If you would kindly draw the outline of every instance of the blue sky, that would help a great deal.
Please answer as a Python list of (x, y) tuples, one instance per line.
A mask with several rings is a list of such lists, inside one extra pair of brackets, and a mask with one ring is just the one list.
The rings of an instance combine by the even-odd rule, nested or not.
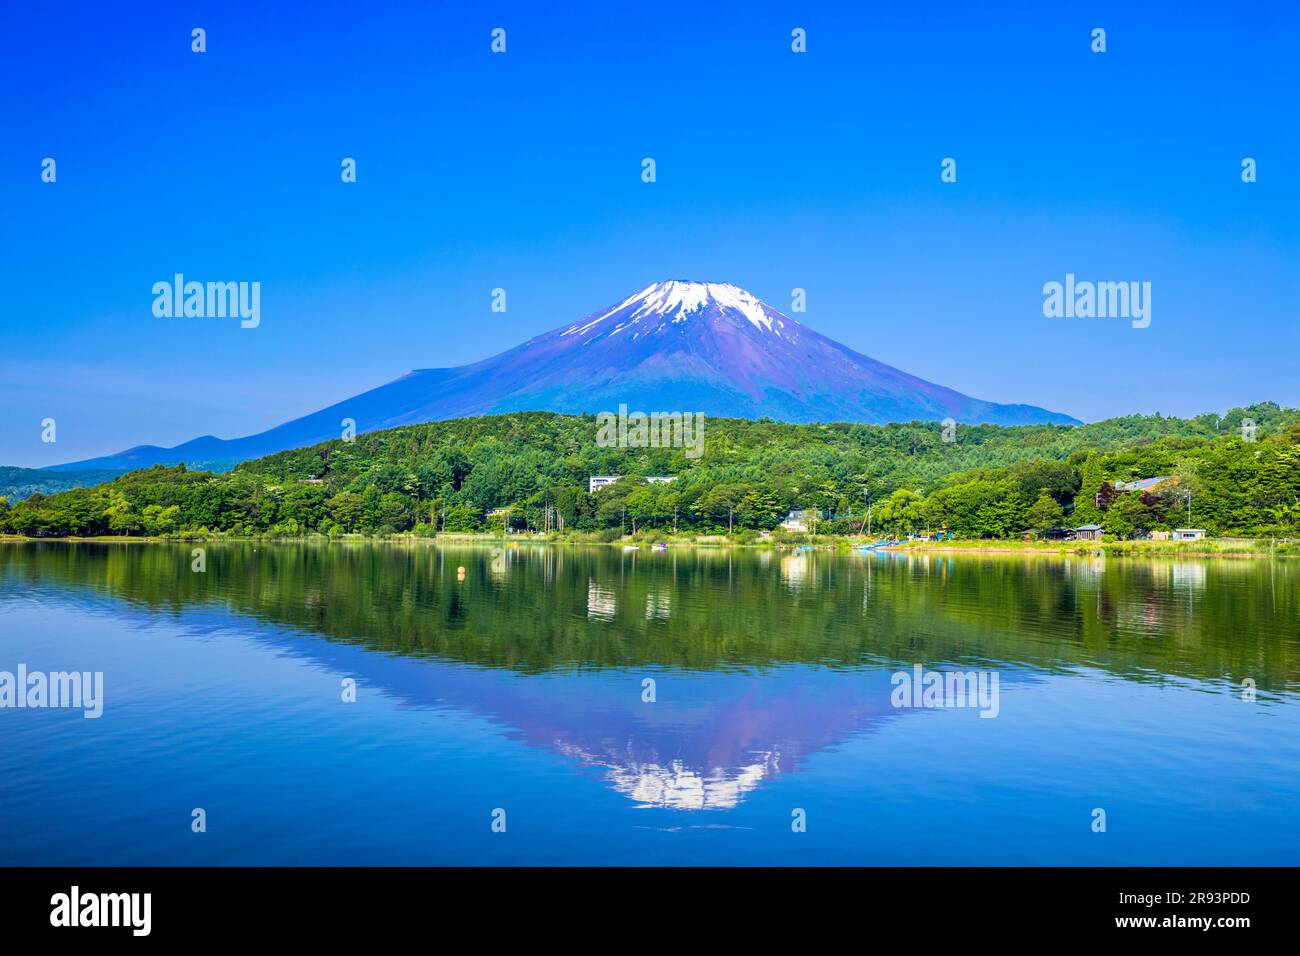
[[(0, 464), (47, 465), (150, 443), (254, 433), (420, 367), (464, 364), (493, 354), (668, 277), (734, 282), (784, 311), (794, 286), (807, 289), (806, 324), (870, 356), (982, 399), (1033, 403), (1089, 420), (1133, 412), (1192, 414), (1268, 399), (1299, 406), (1300, 212), (1297, 5), (1107, 4), (892, 5), (815, 3), (476, 4), (50, 3), (0, 11), (0, 226), (4, 335), (0, 358)], [(1152, 326), (1138, 330), (1121, 320), (1043, 318), (1041, 286), (1070, 272), (1082, 279), (1151, 281)], [(153, 316), (151, 286), (179, 271), (194, 279), (261, 281), (262, 325)], [(358, 183), (340, 183), (342, 157), (358, 160)], [(958, 183), (939, 182), (942, 158), (958, 160)], [(489, 52), (492, 28), (507, 29), (507, 54)], [(808, 53), (790, 52), (792, 28), (807, 29)], [(1257, 159), (1259, 182), (1241, 183), (1240, 161)], [(58, 420), (57, 444), (39, 441), (44, 417)], [(190, 30), (206, 28), (208, 52), (191, 53)], [(507, 289), (508, 313), (490, 311), (492, 288)], [(40, 182), (41, 159), (57, 159), (57, 183)], [(1107, 53), (1090, 52), (1092, 28), (1107, 29)], [(641, 183), (641, 159), (656, 158), (658, 182)]]

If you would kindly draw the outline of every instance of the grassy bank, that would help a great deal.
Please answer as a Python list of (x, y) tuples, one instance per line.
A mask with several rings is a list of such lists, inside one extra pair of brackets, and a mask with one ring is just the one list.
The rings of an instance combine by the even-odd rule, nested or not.
[(1228, 557), (1251, 557), (1300, 556), (1300, 541), (1272, 539), (1250, 539), (1232, 538), (1183, 542), (1139, 540), (1093, 541), (1074, 541), (1070, 542), (974, 539), (937, 542), (911, 542), (892, 550), (948, 553), (1065, 554), (1101, 554), (1155, 557), (1215, 556)]
[[(404, 533), (385, 536), (350, 535), (264, 536), (238, 536), (219, 534), (207, 536), (156, 536), (32, 537), (0, 534), (0, 542), (86, 542), (123, 544), (228, 541), (334, 543), (344, 544), (380, 542), (399, 545), (440, 544), (564, 544), (621, 547), (636, 545), (648, 549), (653, 543), (664, 543), (671, 547), (788, 549), (811, 546), (820, 550), (851, 551), (873, 541), (863, 536), (776, 535), (766, 538), (750, 535), (645, 535), (615, 537), (604, 533), (558, 533), (502, 534), (447, 531), (428, 538)], [(898, 553), (1063, 555), (1098, 554), (1149, 557), (1277, 557), (1300, 556), (1300, 540), (1235, 538), (1184, 542), (1162, 541), (1081, 541), (1075, 542), (986, 539), (960, 539), (928, 542), (912, 541), (885, 550)]]

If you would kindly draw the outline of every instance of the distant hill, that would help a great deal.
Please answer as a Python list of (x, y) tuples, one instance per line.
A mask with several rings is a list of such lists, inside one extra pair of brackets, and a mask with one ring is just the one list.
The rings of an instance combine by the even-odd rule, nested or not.
[(669, 281), (651, 284), (617, 303), (485, 360), (464, 367), (414, 370), (392, 382), (258, 434), (228, 440), (206, 435), (169, 449), (146, 444), (109, 456), (55, 467), (126, 470), (157, 464), (178, 464), (220, 470), (245, 460), (338, 437), (345, 418), (361, 433), (410, 424), (515, 411), (550, 411), (569, 414), (617, 410), (620, 404), (642, 411), (701, 411), (711, 417), (766, 418), (795, 423), (940, 421), (949, 418), (965, 424), (1079, 424), (1068, 415), (1025, 404), (1001, 404), (980, 400), (909, 374), (841, 345), (730, 284)]
[(0, 497), (6, 498), (12, 503), (35, 494), (50, 495), (64, 490), (96, 484), (110, 480), (120, 474), (120, 471), (100, 470), (77, 470), (55, 471), (7, 466), (0, 466)]

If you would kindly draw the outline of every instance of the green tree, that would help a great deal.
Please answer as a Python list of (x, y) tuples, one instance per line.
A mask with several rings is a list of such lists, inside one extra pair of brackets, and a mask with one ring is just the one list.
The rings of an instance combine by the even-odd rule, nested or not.
[(359, 530), (365, 513), (365, 503), (361, 495), (348, 491), (343, 491), (330, 498), (326, 503), (331, 517), (345, 532), (355, 532)]
[(1101, 523), (1102, 511), (1097, 504), (1097, 497), (1100, 493), (1103, 480), (1101, 456), (1091, 452), (1083, 462), (1080, 471), (1080, 485), (1070, 520), (1076, 526)]
[(897, 489), (874, 509), (874, 516), (881, 527), (891, 529), (896, 533), (909, 533), (917, 530), (926, 522), (922, 506), (923, 496), (916, 492), (908, 489)]
[(448, 508), (446, 512), (444, 530), (448, 532), (454, 532), (467, 533), (480, 531), (482, 527), (478, 514), (472, 506), (467, 504), (459, 504)]
[(137, 533), (142, 530), (141, 522), (132, 508), (132, 504), (123, 490), (118, 489), (111, 492), (108, 506), (103, 513), (108, 522), (109, 530), (119, 534), (128, 534)]
[(1028, 526), (1033, 529), (1042, 531), (1060, 527), (1064, 517), (1064, 513), (1059, 503), (1044, 490), (1026, 512), (1025, 519)]
[(1151, 511), (1144, 502), (1142, 493), (1134, 491), (1123, 494), (1118, 497), (1104, 515), (1102, 525), (1106, 532), (1121, 538), (1131, 538), (1136, 532), (1150, 529), (1153, 517)]

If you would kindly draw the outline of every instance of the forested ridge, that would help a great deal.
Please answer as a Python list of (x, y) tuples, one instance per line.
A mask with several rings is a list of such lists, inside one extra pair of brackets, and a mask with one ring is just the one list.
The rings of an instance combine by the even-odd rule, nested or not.
[[(754, 534), (777, 526), (791, 509), (816, 512), (819, 533), (857, 532), (869, 502), (876, 530), (894, 533), (946, 530), (967, 537), (1007, 537), (1025, 530), (1098, 523), (1116, 537), (1188, 524), (1187, 495), (1191, 493), (1191, 523), (1216, 535), (1294, 536), (1300, 532), (1300, 411), (1266, 403), (1185, 420), (1157, 415), (1117, 418), (1082, 426), (960, 426), (946, 434), (939, 423), (794, 425), (766, 420), (708, 419), (703, 457), (690, 459), (678, 448), (599, 448), (595, 418), (534, 412), (461, 419), (388, 429), (271, 455), (219, 474), (158, 465), (99, 485), (0, 503), (0, 531), (34, 536), (235, 534), (257, 535), (438, 533), (503, 529), (599, 532), (611, 537), (633, 531)], [(1113, 482), (1160, 476), (1172, 479), (1151, 492), (1116, 492)], [(619, 481), (590, 495), (590, 475), (621, 475)], [(644, 476), (676, 476), (671, 483), (646, 483)]]
[(0, 497), (16, 501), (34, 494), (51, 494), (73, 488), (92, 485), (117, 478), (118, 472), (91, 469), (66, 471), (57, 471), (9, 466), (0, 466)]

